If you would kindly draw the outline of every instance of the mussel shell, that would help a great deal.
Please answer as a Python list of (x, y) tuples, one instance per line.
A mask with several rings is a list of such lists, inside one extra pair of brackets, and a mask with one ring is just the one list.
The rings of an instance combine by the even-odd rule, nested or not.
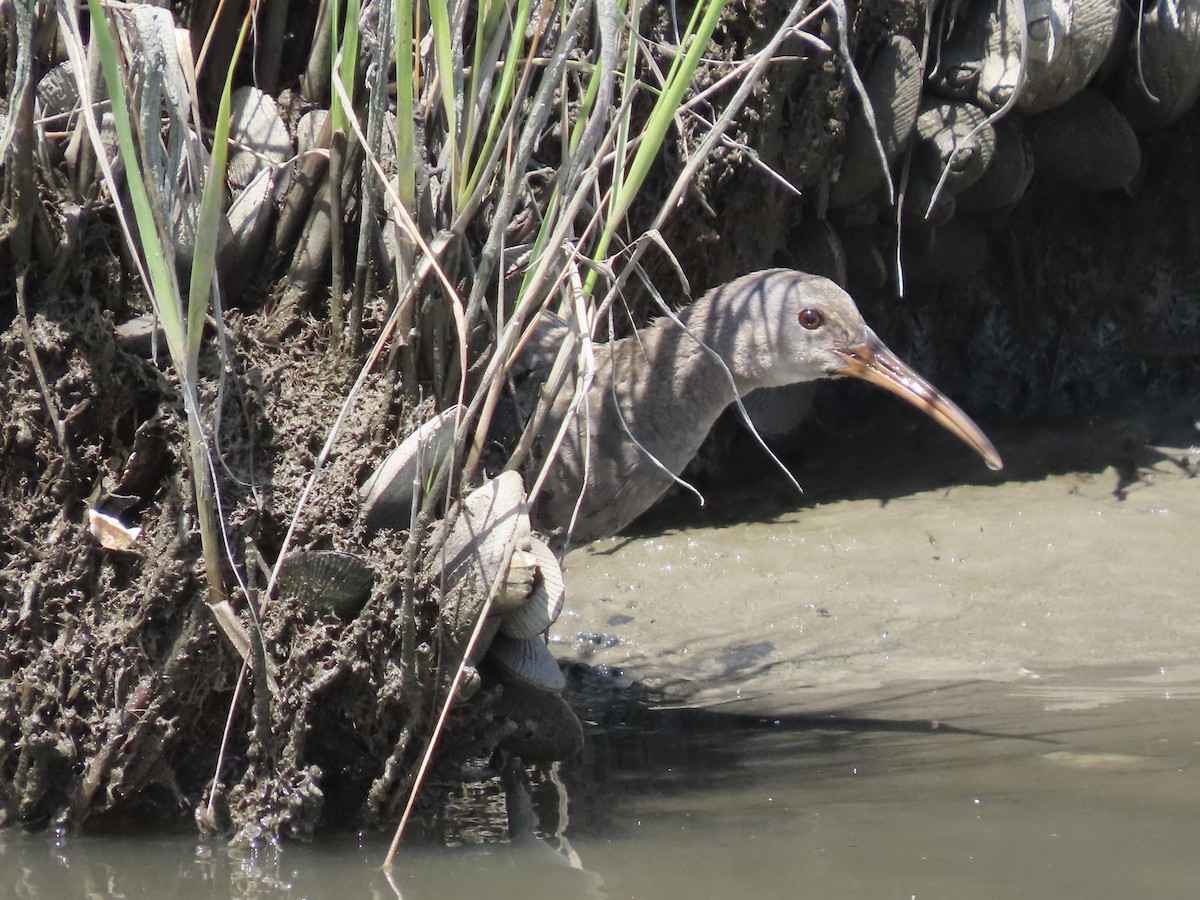
[(1037, 175), (1085, 190), (1100, 191), (1123, 188), (1131, 182), (1140, 169), (1141, 157), (1139, 142), (1129, 122), (1105, 96), (1091, 89), (1084, 89), (1061, 107), (1027, 119), (1029, 137)]
[(309, 110), (301, 116), (296, 125), (296, 138), (298, 154), (302, 155), (318, 148), (318, 142), (329, 113), (327, 109), (318, 108)]
[[(914, 125), (921, 94), (922, 65), (919, 53), (908, 38), (898, 35), (891, 38), (868, 68), (863, 84), (874, 113), (876, 130), (886, 158), (890, 163), (906, 145)], [(857, 109), (847, 128), (846, 146), (838, 179), (830, 188), (830, 205), (834, 207), (848, 206), (862, 199), (883, 182), (883, 174), (877, 146), (863, 109)]]
[(68, 59), (53, 67), (45, 73), (38, 83), (36, 90), (37, 113), (40, 118), (64, 117), (47, 127), (56, 130), (63, 130), (67, 124), (66, 118), (79, 104), (79, 94), (72, 64)]
[(281, 564), (277, 581), (280, 594), (294, 597), (309, 606), (322, 611), (331, 611), (346, 619), (353, 618), (363, 607), (371, 595), (375, 576), (371, 568), (354, 555), (335, 551), (307, 551), (290, 554)]
[(945, 168), (950, 167), (945, 183), (945, 189), (952, 194), (956, 194), (977, 181), (989, 167), (995, 148), (994, 131), (982, 109), (971, 104), (942, 102), (931, 98), (923, 103), (916, 125), (917, 142), (914, 154), (914, 169), (936, 184), (941, 178)]
[(291, 137), (272, 97), (252, 86), (244, 86), (233, 93), (230, 111), (229, 136), (232, 145), (237, 148), (230, 155), (227, 166), (227, 177), (230, 184), (236, 188), (246, 187), (262, 168), (280, 165), (294, 155)]
[(1023, 0), (975, 0), (969, 3), (942, 5), (958, 14), (948, 25), (934, 57), (934, 69), (928, 79), (928, 85), (933, 92), (949, 99), (968, 101), (992, 112), (1007, 103), (1018, 89), (1021, 72), (1020, 53), (1024, 16), (1018, 6)]
[(455, 605), (444, 610), (454, 643), (463, 644), (474, 627), (486, 601), (503, 585), (503, 577), (517, 543), (530, 535), (528, 508), (521, 475), (511, 470), (487, 482), (465, 498), (437, 555), (437, 563), (447, 595), (454, 593)]
[(1033, 152), (1022, 121), (1017, 117), (1010, 115), (995, 124), (995, 153), (991, 164), (978, 181), (958, 194), (956, 198), (959, 208), (966, 210), (984, 210), (1003, 209), (1014, 205), (1025, 193), (1034, 175), (1034, 163)]
[(1120, 0), (1026, 0), (1028, 39), (1025, 76), (1016, 107), (1028, 115), (1060, 106), (1085, 87), (1094, 77), (1104, 61), (1113, 42), (1120, 13)]
[(238, 270), (253, 272), (256, 268), (254, 261), (261, 253), (269, 224), (274, 213), (272, 199), (275, 172), (269, 168), (263, 168), (236, 197), (226, 213), (232, 236), (232, 262), (235, 267), (235, 275)]
[(496, 583), (497, 577), (506, 567), (518, 539), (529, 535), (528, 507), (521, 477), (516, 471), (509, 471), (487, 482), (469, 494), (463, 501), (461, 510), (439, 553), (442, 572), (450, 583), (458, 582), (467, 573), (482, 576), (481, 587), (489, 589)]
[(1115, 77), (1114, 102), (1136, 130), (1143, 131), (1161, 129), (1171, 124), (1192, 108), (1200, 97), (1200, 4), (1186, 0), (1158, 0), (1145, 13), (1130, 42), (1119, 71)]
[(420, 426), (393, 450), (360, 489), (361, 509), (364, 522), (370, 532), (388, 528), (401, 530), (410, 526), (414, 479), (420, 475), (426, 478), (450, 452), (453, 445), (455, 420), (462, 408), (456, 405), (449, 408)]
[(553, 551), (543, 542), (531, 537), (529, 553), (535, 558), (538, 573), (535, 587), (527, 603), (504, 616), (501, 621), (500, 633), (515, 638), (527, 638), (539, 635), (547, 630), (560, 615), (565, 599), (565, 589), (562, 571), (558, 560)]
[(547, 692), (518, 683), (506, 684), (494, 708), (496, 715), (515, 723), (517, 731), (500, 742), (500, 748), (521, 758), (523, 763), (545, 763), (568, 759), (577, 755), (583, 749), (583, 728), (578, 718), (561, 694)]
[(513, 638), (498, 634), (490, 646), (488, 657), (495, 662), (505, 683), (517, 682), (544, 691), (555, 693), (561, 692), (565, 687), (565, 677), (545, 642), (540, 637), (522, 638)]
[(789, 246), (795, 267), (803, 271), (828, 278), (840, 286), (845, 287), (847, 278), (847, 267), (845, 253), (841, 240), (831, 224), (826, 220), (808, 216), (790, 235)]

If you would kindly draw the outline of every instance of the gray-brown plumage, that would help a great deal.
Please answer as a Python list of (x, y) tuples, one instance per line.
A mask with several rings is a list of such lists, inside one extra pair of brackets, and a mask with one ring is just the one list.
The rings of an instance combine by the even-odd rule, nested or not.
[[(794, 271), (777, 269), (750, 274), (715, 289), (677, 314), (685, 329), (664, 316), (631, 336), (595, 346), (595, 375), (584, 404), (570, 427), (535, 508), (535, 525), (544, 531), (566, 533), (575, 545), (616, 533), (661, 497), (694, 455), (720, 413), (738, 396), (760, 388), (848, 376), (869, 380), (905, 398), (970, 445), (993, 468), (1001, 468), (1000, 457), (986, 437), (960, 409), (893, 355), (864, 322), (852, 299), (829, 279)], [(525, 356), (535, 375), (567, 332), (562, 324), (542, 328)], [(570, 383), (560, 393), (539, 439), (545, 453), (570, 407), (573, 390)]]

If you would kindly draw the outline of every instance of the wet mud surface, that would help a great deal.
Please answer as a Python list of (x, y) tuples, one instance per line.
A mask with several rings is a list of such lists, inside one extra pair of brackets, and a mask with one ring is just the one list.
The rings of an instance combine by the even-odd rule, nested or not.
[(992, 432), (1007, 469), (992, 474), (950, 441), (923, 428), (916, 444), (879, 429), (829, 444), (793, 472), (807, 492), (801, 497), (763, 461), (759, 483), (730, 493), (713, 487), (705, 509), (681, 494), (672, 506), (642, 521), (629, 536), (593, 545), (566, 558), (570, 605), (551, 633), (560, 654), (592, 666), (615, 667), (680, 705), (722, 705), (779, 712), (830, 692), (860, 690), (913, 679), (1037, 681), (1043, 672), (1089, 665), (1160, 664), (1192, 657), (1200, 643), (1200, 620), (1192, 607), (1200, 566), (1191, 549), (1200, 508), (1200, 440), (1195, 403), (1182, 402), (1152, 413)]

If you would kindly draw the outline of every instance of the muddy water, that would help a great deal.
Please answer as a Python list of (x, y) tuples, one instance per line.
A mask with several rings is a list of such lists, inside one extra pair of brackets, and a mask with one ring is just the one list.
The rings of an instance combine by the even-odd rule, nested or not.
[(1150, 664), (1200, 657), (1200, 450), (1200, 435), (1190, 414), (1180, 413), (993, 435), (1007, 462), (1004, 472), (993, 474), (941, 434), (921, 432), (922, 444), (903, 443), (885, 432), (861, 438), (797, 469), (804, 497), (778, 477), (768, 477), (733, 494), (713, 493), (704, 509), (685, 497), (633, 536), (601, 542), (567, 557), (570, 606), (551, 635), (561, 655), (621, 668), (683, 703), (711, 705), (738, 700), (743, 710), (801, 710), (831, 691), (861, 691), (911, 679), (953, 681), (968, 679), (1036, 682), (1056, 671), (1089, 665)]
[[(1200, 880), (1200, 591), (1200, 437), (1190, 416), (1175, 414), (996, 437), (1010, 465), (1002, 478), (989, 476), (934, 435), (922, 433), (917, 448), (878, 435), (799, 467), (803, 499), (770, 478), (732, 494), (713, 493), (703, 514), (685, 503), (640, 526), (638, 534), (569, 556), (570, 607), (552, 636), (558, 655), (587, 663), (571, 670), (592, 724), (584, 763), (561, 774), (566, 840), (450, 849), (407, 848), (391, 885), (377, 869), (386, 847), (380, 838), (332, 837), (313, 845), (245, 856), (183, 838), (66, 838), (0, 834), (0, 897), (149, 896), (202, 897), (729, 897), (1063, 898), (1195, 897)], [(549, 784), (537, 790), (544, 810), (556, 804)]]

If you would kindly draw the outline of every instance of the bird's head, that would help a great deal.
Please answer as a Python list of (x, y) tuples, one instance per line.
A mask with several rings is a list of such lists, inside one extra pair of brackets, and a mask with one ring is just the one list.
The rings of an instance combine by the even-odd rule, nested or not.
[(999, 455), (985, 435), (959, 407), (892, 353), (867, 325), (851, 297), (828, 278), (783, 269), (754, 273), (718, 288), (709, 298), (705, 328), (744, 392), (749, 388), (778, 386), (838, 377), (856, 377), (880, 386), (916, 406), (975, 450), (993, 470), (1003, 466)]

